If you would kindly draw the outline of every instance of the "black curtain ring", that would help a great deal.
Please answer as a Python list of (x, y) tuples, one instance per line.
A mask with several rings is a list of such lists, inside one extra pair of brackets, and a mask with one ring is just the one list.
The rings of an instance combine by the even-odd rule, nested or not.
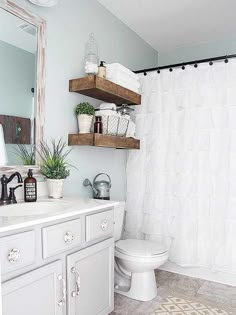
[(144, 72), (144, 76), (147, 76), (147, 74), (148, 73)]
[(227, 55), (224, 61), (226, 63), (230, 62), (229, 61), (227, 57)]
[(160, 69), (157, 69), (157, 73), (160, 74)]
[(182, 65), (181, 69), (182, 67), (182, 70), (185, 70), (185, 65)]
[(194, 64), (194, 67), (197, 68), (198, 66), (198, 64)]
[(212, 66), (213, 64), (212, 60), (211, 62), (210, 60), (209, 65)]
[(171, 68), (168, 70), (171, 72), (174, 70)]

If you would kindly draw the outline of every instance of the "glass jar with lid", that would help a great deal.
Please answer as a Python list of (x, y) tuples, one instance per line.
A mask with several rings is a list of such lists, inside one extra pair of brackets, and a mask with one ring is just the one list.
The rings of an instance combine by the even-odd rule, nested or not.
[(86, 49), (85, 58), (85, 72), (89, 75), (96, 75), (98, 71), (98, 65), (99, 61), (98, 52), (98, 46), (93, 33), (91, 33), (89, 37), (89, 40), (87, 41), (85, 49)]

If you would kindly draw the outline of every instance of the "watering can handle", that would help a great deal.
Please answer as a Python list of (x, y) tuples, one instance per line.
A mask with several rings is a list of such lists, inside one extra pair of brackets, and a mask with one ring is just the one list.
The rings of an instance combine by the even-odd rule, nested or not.
[(109, 175), (105, 173), (100, 173), (96, 175), (93, 181), (93, 186), (94, 186), (96, 179), (101, 175), (106, 175), (108, 177), (109, 181), (109, 188), (111, 188), (111, 179)]

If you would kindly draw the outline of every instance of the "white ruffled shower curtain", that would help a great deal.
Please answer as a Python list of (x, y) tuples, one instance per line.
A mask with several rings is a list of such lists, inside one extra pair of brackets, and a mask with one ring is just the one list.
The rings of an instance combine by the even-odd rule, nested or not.
[(228, 64), (221, 62), (214, 63), (212, 67), (208, 64), (201, 64), (196, 68), (187, 65), (185, 70), (176, 67), (172, 72), (163, 69), (160, 74), (153, 72), (140, 76), (142, 83), (142, 105), (135, 108), (136, 113), (137, 137), (141, 139), (141, 150), (129, 152), (127, 167), (127, 199), (125, 233), (125, 238), (138, 238), (165, 241), (170, 247), (170, 261), (182, 266), (206, 267), (215, 270), (236, 273), (236, 60), (231, 59)]

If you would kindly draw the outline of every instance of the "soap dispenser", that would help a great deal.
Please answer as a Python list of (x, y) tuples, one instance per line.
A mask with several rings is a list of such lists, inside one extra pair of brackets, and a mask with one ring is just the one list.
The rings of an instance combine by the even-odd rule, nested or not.
[(105, 79), (106, 77), (106, 69), (105, 64), (104, 66), (105, 61), (101, 61), (100, 64), (100, 66), (98, 68), (98, 74), (96, 74), (100, 77)]
[(32, 169), (29, 169), (28, 173), (28, 177), (24, 180), (24, 201), (27, 202), (36, 202), (37, 200), (37, 182), (35, 178), (33, 177), (33, 173)]

